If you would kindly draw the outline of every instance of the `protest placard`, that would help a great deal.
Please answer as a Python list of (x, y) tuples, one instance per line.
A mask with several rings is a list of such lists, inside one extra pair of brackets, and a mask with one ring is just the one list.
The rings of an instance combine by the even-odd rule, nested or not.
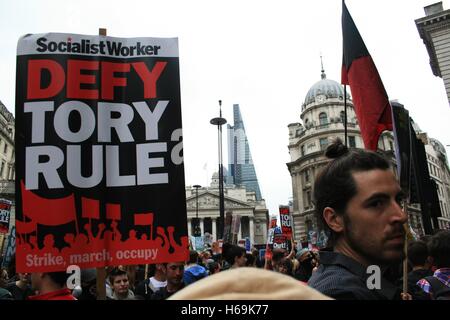
[(11, 207), (12, 203), (10, 200), (4, 199), (0, 199), (0, 233), (1, 233), (5, 234), (9, 232), (10, 221)]
[(27, 35), (19, 40), (17, 54), (16, 109), (16, 190), (17, 272), (44, 272), (65, 270), (70, 264), (85, 268), (119, 265), (156, 263), (185, 260), (188, 254), (188, 245), (183, 156), (178, 50), (177, 38), (120, 38), (71, 34), (50, 33)]

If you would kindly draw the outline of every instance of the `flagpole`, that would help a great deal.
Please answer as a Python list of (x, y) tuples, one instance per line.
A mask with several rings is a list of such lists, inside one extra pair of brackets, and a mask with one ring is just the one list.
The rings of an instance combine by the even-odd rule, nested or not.
[(347, 145), (347, 95), (346, 84), (344, 84), (344, 143), (346, 147)]
[(148, 274), (149, 264), (145, 264), (145, 273), (144, 271), (145, 275), (144, 273), (144, 279), (146, 280), (148, 278)]
[[(407, 221), (403, 226), (405, 230), (404, 250), (403, 271), (403, 292), (405, 295), (408, 291), (408, 250), (409, 232), (410, 232), (409, 228), (409, 224)], [(404, 202), (403, 200), (403, 209), (405, 214), (408, 215), (407, 208), (407, 203), (410, 202), (405, 200)]]
[(4, 247), (5, 241), (6, 243), (6, 238), (4, 234), (2, 234), (2, 242), (0, 248), (0, 257), (4, 258), (2, 257), (4, 257), (3, 253)]
[[(96, 281), (96, 286), (97, 300), (106, 300), (106, 279), (107, 275), (106, 268), (104, 267), (97, 267), (96, 270), (96, 276), (97, 274)], [(107, 29), (105, 28), (99, 28), (99, 36), (107, 36)]]

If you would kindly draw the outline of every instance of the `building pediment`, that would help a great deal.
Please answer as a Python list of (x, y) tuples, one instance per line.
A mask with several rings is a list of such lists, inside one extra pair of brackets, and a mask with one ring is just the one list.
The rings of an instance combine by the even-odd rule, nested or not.
[[(198, 205), (199, 209), (203, 209), (218, 208), (220, 199), (219, 194), (208, 191), (199, 192), (198, 199)], [(225, 196), (224, 199), (225, 210), (230, 209), (252, 209), (255, 207), (250, 204), (246, 203), (242, 201)], [(195, 210), (197, 203), (196, 195), (187, 198), (187, 209)]]

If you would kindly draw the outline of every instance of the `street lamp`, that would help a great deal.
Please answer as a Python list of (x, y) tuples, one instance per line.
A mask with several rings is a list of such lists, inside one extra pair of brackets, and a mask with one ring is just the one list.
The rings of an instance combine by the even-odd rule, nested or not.
[(198, 189), (202, 187), (199, 185), (195, 185), (192, 187), (196, 189), (196, 217), (194, 229), (194, 236), (196, 237), (201, 236), (201, 232), (200, 223), (198, 216)]
[(222, 153), (222, 125), (227, 123), (226, 119), (222, 118), (221, 105), (223, 101), (219, 100), (219, 117), (214, 118), (209, 121), (213, 125), (217, 125), (218, 131), (218, 143), (219, 177), (219, 214), (220, 212), (218, 231), (218, 239), (223, 239), (224, 214), (224, 199), (223, 180), (223, 176)]

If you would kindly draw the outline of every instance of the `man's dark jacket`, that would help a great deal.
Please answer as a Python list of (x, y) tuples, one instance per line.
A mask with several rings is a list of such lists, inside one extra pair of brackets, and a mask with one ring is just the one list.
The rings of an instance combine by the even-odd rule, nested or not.
[[(400, 290), (391, 283), (384, 279), (380, 276), (380, 289), (368, 289), (367, 280), (373, 273), (367, 273), (367, 269), (362, 265), (353, 259), (341, 253), (334, 252), (320, 251), (320, 265), (316, 272), (313, 273), (308, 283), (308, 285), (326, 295), (339, 300), (400, 300)], [(374, 282), (369, 280), (369, 285)]]

